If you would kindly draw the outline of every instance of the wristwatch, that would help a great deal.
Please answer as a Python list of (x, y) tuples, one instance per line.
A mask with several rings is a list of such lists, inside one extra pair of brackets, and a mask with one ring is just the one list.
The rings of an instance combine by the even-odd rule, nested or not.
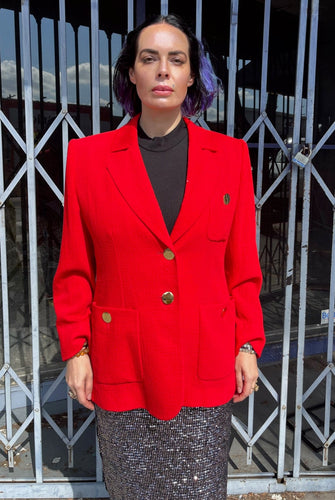
[(244, 352), (252, 354), (256, 354), (256, 353), (252, 346), (248, 341), (247, 343), (246, 343), (240, 347), (239, 351), (242, 352)]

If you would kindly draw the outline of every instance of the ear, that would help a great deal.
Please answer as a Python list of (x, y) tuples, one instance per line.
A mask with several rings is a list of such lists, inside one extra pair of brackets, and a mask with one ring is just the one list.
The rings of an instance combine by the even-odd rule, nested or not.
[(188, 87), (192, 86), (194, 82), (194, 76), (191, 74), (189, 78), (189, 80), (187, 84)]
[(135, 69), (131, 68), (129, 70), (129, 77), (131, 82), (136, 85), (136, 79), (135, 77), (134, 70)]

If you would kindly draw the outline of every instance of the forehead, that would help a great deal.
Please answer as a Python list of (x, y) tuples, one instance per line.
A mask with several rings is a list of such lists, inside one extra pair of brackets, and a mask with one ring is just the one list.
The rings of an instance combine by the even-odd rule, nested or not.
[(189, 44), (187, 36), (179, 29), (166, 23), (162, 23), (160, 24), (153, 24), (143, 29), (139, 35), (137, 47), (138, 52), (147, 48), (162, 51), (181, 50), (188, 54), (189, 48)]

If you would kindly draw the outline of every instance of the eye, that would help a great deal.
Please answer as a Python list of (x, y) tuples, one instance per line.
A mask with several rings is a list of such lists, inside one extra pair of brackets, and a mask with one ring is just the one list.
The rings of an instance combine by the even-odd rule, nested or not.
[(180, 59), (182, 58), (176, 57), (172, 59), (172, 62), (175, 64), (180, 65), (184, 63), (184, 60)]
[(153, 60), (155, 60), (153, 56), (146, 56), (142, 58), (142, 62), (145, 64), (149, 64), (150, 63), (155, 61)]

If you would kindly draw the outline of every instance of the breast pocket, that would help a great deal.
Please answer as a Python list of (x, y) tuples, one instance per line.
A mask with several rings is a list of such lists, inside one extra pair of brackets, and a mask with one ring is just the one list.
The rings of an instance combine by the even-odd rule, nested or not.
[(221, 195), (216, 195), (212, 202), (210, 206), (209, 218), (207, 231), (208, 239), (212, 241), (224, 241), (228, 238), (233, 212), (233, 203), (231, 195), (228, 193), (219, 194)]
[(210, 304), (200, 306), (200, 330), (198, 364), (198, 375), (200, 379), (207, 380), (214, 380), (223, 378), (231, 373), (235, 368), (235, 307), (233, 299), (231, 297), (226, 303), (218, 304)]
[(107, 384), (117, 384), (141, 381), (143, 376), (140, 344), (139, 319), (137, 310), (101, 307), (94, 304), (92, 310), (92, 336), (90, 353), (94, 378), (97, 382)]

